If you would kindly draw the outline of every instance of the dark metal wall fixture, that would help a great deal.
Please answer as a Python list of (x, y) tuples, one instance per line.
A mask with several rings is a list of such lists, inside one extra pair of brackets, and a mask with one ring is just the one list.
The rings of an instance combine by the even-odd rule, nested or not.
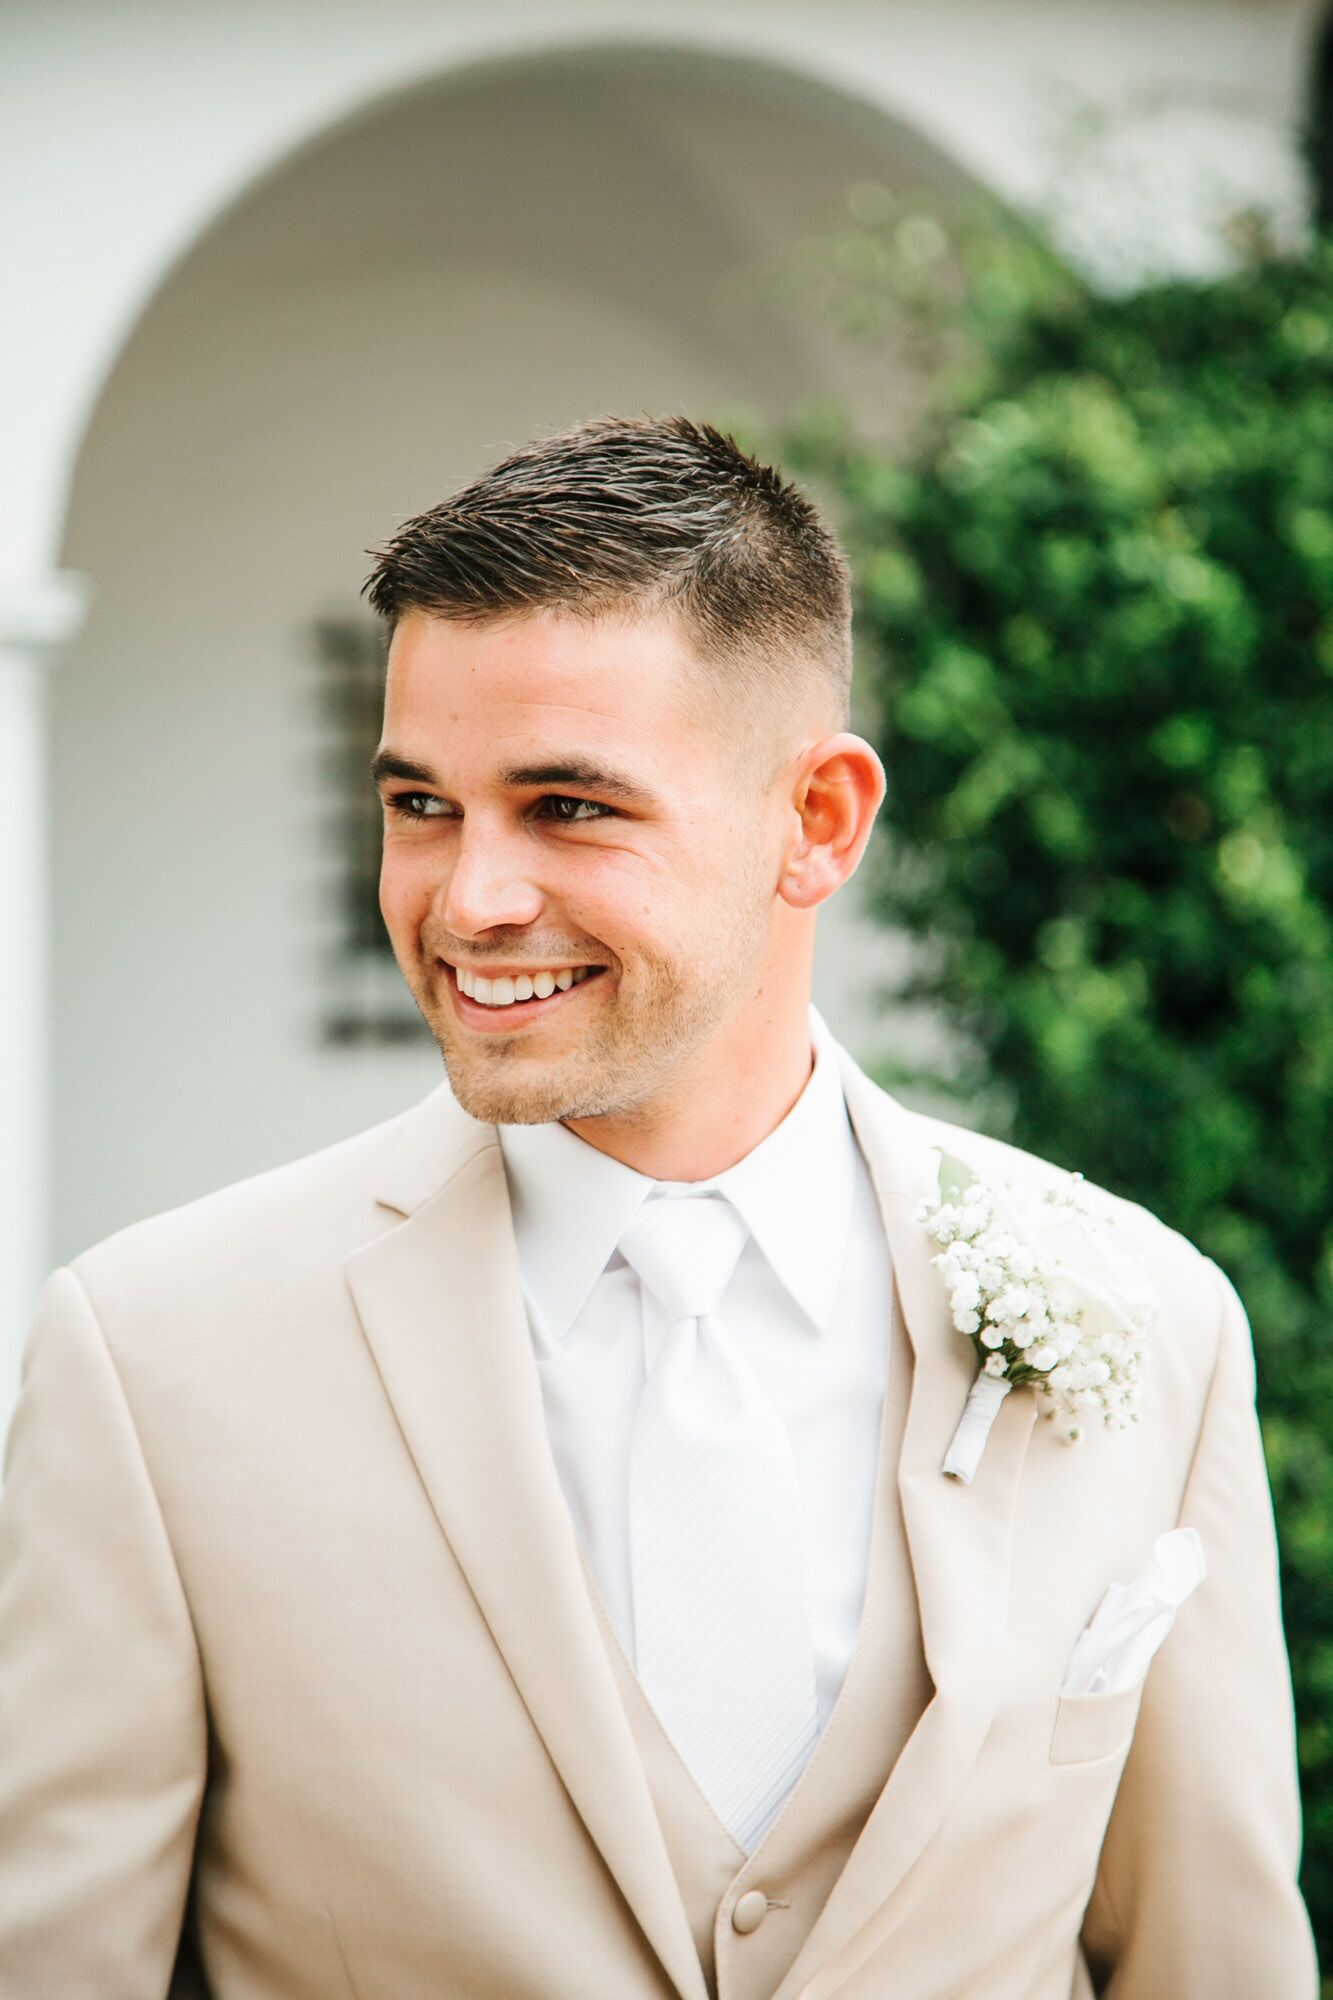
[(316, 827), (321, 976), (320, 1040), (331, 1046), (414, 1044), (430, 1038), (399, 974), (377, 902), (382, 830), (381, 806), (368, 771), (381, 731), (385, 654), (383, 634), (377, 623), (363, 617), (318, 619), (314, 627), (316, 745), (314, 759), (320, 805)]

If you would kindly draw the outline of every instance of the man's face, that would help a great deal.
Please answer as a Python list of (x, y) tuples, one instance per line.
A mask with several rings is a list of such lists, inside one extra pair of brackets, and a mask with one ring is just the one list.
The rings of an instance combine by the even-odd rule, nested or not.
[(399, 622), (390, 651), (379, 781), (386, 814), (380, 902), (399, 965), (441, 1048), (454, 1095), (474, 1117), (500, 1123), (653, 1115), (707, 1073), (709, 1044), (738, 1030), (780, 972), (778, 879), (793, 808), (773, 761), (692, 660), (686, 640), (669, 616), (580, 621), (551, 612), (478, 627), (413, 611)]

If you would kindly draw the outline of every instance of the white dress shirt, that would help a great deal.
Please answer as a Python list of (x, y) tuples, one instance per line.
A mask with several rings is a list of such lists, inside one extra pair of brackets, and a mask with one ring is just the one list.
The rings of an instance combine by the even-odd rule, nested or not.
[[(890, 1288), (889, 1252), (873, 1189), (848, 1118), (839, 1076), (837, 1045), (814, 1008), (809, 1017), (816, 1065), (798, 1101), (774, 1131), (732, 1168), (692, 1187), (725, 1192), (751, 1231), (724, 1300), (726, 1324), (774, 1402), (792, 1441), (804, 1519), (821, 1730), (828, 1719), (855, 1647), (864, 1596), (887, 1360)], [(512, 1201), (519, 1261), (555, 1464), (588, 1566), (630, 1662), (635, 1658), (628, 1518), (628, 1472), (633, 1424), (645, 1381), (645, 1312), (639, 1279), (616, 1249), (620, 1233), (659, 1183), (590, 1146), (560, 1124), (501, 1126), (500, 1139)]]

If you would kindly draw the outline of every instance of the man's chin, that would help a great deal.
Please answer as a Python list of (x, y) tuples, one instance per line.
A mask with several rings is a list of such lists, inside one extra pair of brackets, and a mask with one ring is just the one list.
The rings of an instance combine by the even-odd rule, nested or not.
[(495, 1124), (535, 1124), (555, 1122), (567, 1117), (581, 1115), (579, 1105), (586, 1092), (580, 1091), (574, 1081), (550, 1065), (542, 1067), (535, 1058), (522, 1058), (517, 1050), (503, 1049), (494, 1057), (479, 1058), (475, 1052), (462, 1053), (450, 1039), (440, 1035), (439, 1040), (449, 1084), (455, 1098), (464, 1111), (480, 1122)]

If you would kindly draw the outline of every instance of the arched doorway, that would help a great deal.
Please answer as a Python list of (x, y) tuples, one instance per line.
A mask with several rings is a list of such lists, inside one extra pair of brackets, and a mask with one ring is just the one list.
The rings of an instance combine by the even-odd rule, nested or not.
[[(87, 627), (57, 678), (54, 693), (54, 1254), (66, 1256), (114, 1226), (388, 1116), (439, 1078), (429, 1039), (329, 1038), (330, 995), (336, 1013), (340, 816), (316, 626), (355, 618), (366, 546), (521, 437), (600, 411), (753, 409), (775, 418), (829, 384), (837, 359), (813, 329), (748, 299), (733, 277), (835, 212), (847, 185), (870, 178), (909, 187), (961, 180), (937, 153), (889, 119), (796, 76), (737, 59), (645, 49), (596, 49), (483, 66), (375, 105), (301, 151), (253, 188), (193, 247), (144, 314), (101, 396), (78, 462), (63, 560), (95, 586)], [(831, 924), (821, 995), (837, 1028), (856, 1024), (858, 1002), (845, 917)]]

